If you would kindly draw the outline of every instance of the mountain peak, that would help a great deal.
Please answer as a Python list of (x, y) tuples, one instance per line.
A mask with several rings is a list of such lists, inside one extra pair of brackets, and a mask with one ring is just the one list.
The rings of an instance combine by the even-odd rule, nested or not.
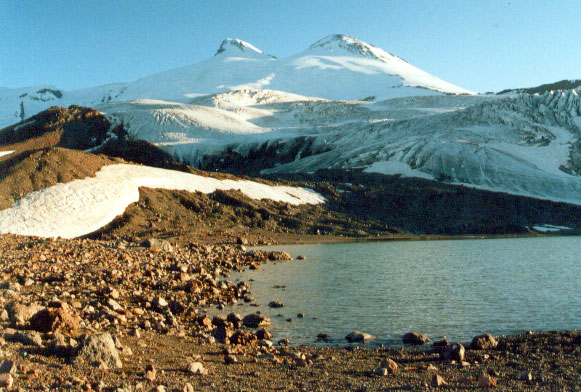
[(273, 57), (265, 53), (251, 44), (242, 40), (235, 38), (227, 38), (222, 41), (220, 46), (216, 52), (214, 56), (224, 53), (240, 55), (242, 53), (246, 54), (261, 55)]
[(366, 57), (386, 61), (396, 58), (404, 61), (406, 61), (376, 46), (359, 40), (353, 37), (343, 34), (333, 34), (325, 37), (316, 42), (309, 47), (308, 50), (324, 50), (329, 52), (344, 51)]

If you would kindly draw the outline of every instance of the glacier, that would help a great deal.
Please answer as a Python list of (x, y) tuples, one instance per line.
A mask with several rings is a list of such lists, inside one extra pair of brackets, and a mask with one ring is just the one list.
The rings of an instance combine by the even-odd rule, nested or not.
[(333, 101), (268, 90), (241, 90), (192, 99), (188, 104), (136, 100), (97, 106), (113, 123), (122, 124), (132, 138), (149, 140), (182, 161), (201, 167), (210, 159), (215, 161), (234, 153), (250, 161), (257, 151), (276, 150), (276, 156), (261, 168), (262, 174), (304, 172), (311, 172), (321, 169), (359, 169), (370, 172), (426, 178), (483, 189), (570, 203), (581, 204), (581, 179), (576, 171), (579, 164), (577, 142), (581, 134), (581, 102), (575, 90), (546, 93), (542, 95), (492, 96), (426, 96), (397, 98), (379, 102)]

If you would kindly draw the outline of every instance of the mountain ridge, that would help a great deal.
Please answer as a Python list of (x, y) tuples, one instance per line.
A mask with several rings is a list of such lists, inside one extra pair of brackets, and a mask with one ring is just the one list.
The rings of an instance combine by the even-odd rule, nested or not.
[(131, 82), (110, 84), (73, 90), (63, 90), (57, 86), (43, 85), (14, 89), (0, 88), (0, 127), (5, 127), (55, 105), (67, 107), (73, 104), (90, 107), (111, 102), (138, 99), (157, 99), (185, 103), (198, 96), (245, 89), (268, 89), (333, 100), (382, 99), (419, 95), (448, 94), (474, 94), (469, 91), (442, 80), (415, 67), (404, 60), (375, 46), (342, 34), (335, 34), (323, 38), (301, 52), (284, 58), (277, 58), (240, 39), (230, 38), (223, 40), (214, 56), (200, 62), (147, 76)]

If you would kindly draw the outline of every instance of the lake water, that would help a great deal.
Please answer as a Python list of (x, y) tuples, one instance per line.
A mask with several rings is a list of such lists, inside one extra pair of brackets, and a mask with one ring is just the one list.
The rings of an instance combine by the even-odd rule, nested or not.
[[(404, 333), (417, 330), (435, 340), (446, 335), (451, 341), (468, 341), (477, 334), (488, 333), (495, 335), (519, 333), (528, 330), (581, 329), (581, 237), (548, 237), (539, 238), (356, 243), (276, 246), (259, 249), (288, 251), (293, 257), (304, 255), (308, 260), (265, 264), (260, 269), (231, 276), (235, 280), (250, 280), (251, 291), (260, 307), (236, 306), (225, 308), (244, 314), (258, 310), (272, 318), (275, 340), (287, 338), (294, 344), (314, 343), (319, 332), (333, 336), (335, 343), (345, 344), (344, 336), (355, 329), (379, 336), (373, 344), (399, 344)], [(284, 302), (284, 308), (271, 309), (267, 305), (272, 300)], [(305, 313), (306, 318), (297, 318), (297, 313)]]

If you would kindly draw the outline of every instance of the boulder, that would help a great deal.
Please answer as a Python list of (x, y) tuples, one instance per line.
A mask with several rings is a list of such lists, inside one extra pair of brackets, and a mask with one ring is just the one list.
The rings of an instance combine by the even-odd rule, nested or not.
[(410, 333), (406, 333), (403, 337), (403, 342), (404, 344), (415, 345), (422, 345), (428, 342), (431, 342), (429, 338), (416, 332), (408, 332)]
[(474, 337), (469, 347), (472, 350), (482, 350), (490, 348), (495, 348), (498, 344), (494, 337), (492, 335), (488, 334), (485, 334)]
[(391, 359), (387, 358), (383, 360), (380, 365), (380, 368), (384, 368), (387, 369), (389, 374), (396, 374), (398, 369), (398, 364), (394, 361)]
[(204, 367), (202, 363), (198, 362), (190, 362), (187, 367), (187, 372), (191, 374), (200, 375), (206, 375), (208, 374), (208, 370)]
[(13, 336), (14, 340), (18, 341), (26, 345), (41, 347), (42, 345), (42, 338), (38, 331), (17, 331)]
[(44, 308), (43, 306), (34, 303), (29, 305), (25, 305), (20, 303), (10, 302), (6, 307), (10, 321), (19, 324), (24, 324), (28, 322), (30, 318)]
[(8, 373), (4, 373), (6, 374), (0, 374), (0, 387), (9, 389), (12, 387), (14, 380), (12, 375)]
[(109, 333), (102, 333), (100, 334), (92, 335), (86, 338), (75, 360), (78, 363), (86, 363), (97, 366), (103, 364), (111, 368), (122, 368), (122, 363), (119, 357), (119, 354), (112, 337)]
[(255, 336), (256, 336), (258, 340), (268, 340), (272, 339), (273, 335), (266, 329), (265, 328), (261, 328), (255, 332)]
[(460, 362), (464, 361), (465, 355), (465, 349), (463, 345), (458, 343), (456, 343), (449, 346), (441, 353), (441, 357), (446, 360), (452, 360)]
[(358, 331), (354, 331), (345, 336), (346, 340), (351, 343), (358, 342), (364, 343), (372, 340), (376, 339), (376, 336), (366, 333)]
[(265, 327), (271, 324), (271, 320), (267, 317), (261, 314), (259, 314), (253, 313), (255, 314), (250, 314), (244, 317), (242, 321), (244, 326), (251, 328), (258, 328)]
[(47, 308), (49, 309), (44, 309), (38, 312), (31, 317), (29, 323), (31, 329), (40, 332), (45, 333), (58, 331), (62, 333), (74, 333), (79, 328), (80, 318), (79, 316), (63, 308)]
[(149, 238), (151, 239), (147, 239), (143, 242), (143, 246), (148, 247), (146, 248), (151, 248), (168, 252), (173, 252), (173, 248), (171, 244), (166, 240), (153, 238)]
[(478, 381), (478, 386), (481, 388), (491, 388), (496, 386), (497, 382), (497, 380), (493, 377), (487, 374), (484, 374), (484, 373), (479, 376)]

